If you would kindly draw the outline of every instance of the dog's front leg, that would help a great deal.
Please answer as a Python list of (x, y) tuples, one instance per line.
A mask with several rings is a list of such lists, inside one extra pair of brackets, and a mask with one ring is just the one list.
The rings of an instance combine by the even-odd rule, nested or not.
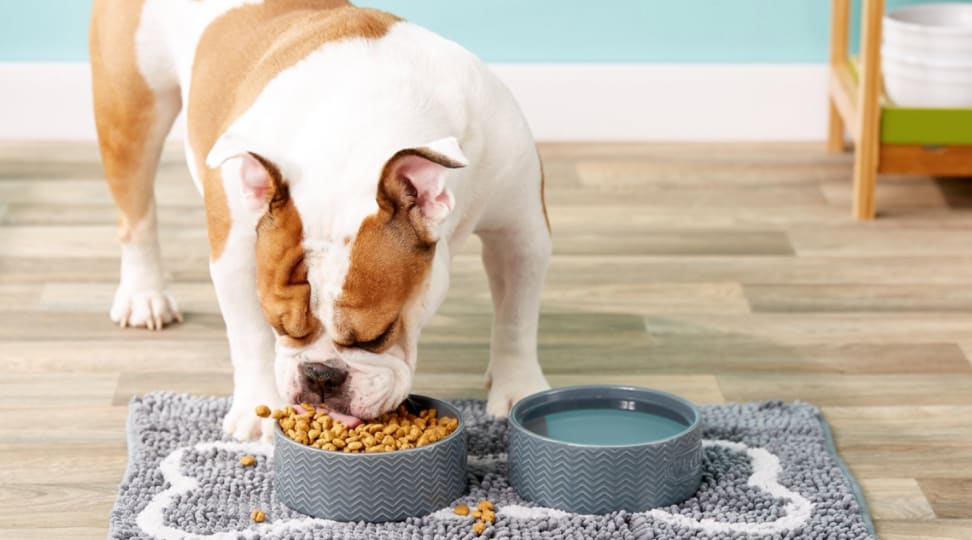
[(253, 411), (257, 405), (264, 404), (277, 409), (284, 404), (277, 391), (273, 367), (274, 355), (274, 335), (262, 312), (257, 294), (254, 247), (255, 233), (252, 228), (241, 224), (232, 228), (221, 256), (209, 265), (222, 315), (226, 325), (232, 363), (234, 388), (232, 407), (223, 422), (224, 431), (239, 440), (257, 439), (269, 440), (272, 436), (272, 420), (258, 418)]
[(537, 335), (541, 294), (551, 251), (550, 234), (541, 218), (530, 221), (525, 220), (514, 229), (479, 233), (483, 246), (483, 261), (488, 275), (494, 306), (494, 320), (492, 330), (489, 367), (486, 376), (486, 384), (489, 391), (486, 411), (497, 416), (505, 416), (514, 402), (530, 394), (549, 387), (540, 367), (537, 354)]

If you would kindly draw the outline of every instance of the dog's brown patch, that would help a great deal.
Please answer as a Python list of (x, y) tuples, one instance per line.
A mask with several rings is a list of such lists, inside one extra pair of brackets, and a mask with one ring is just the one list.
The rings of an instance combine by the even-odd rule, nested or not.
[(225, 245), (231, 222), (219, 170), (206, 167), (206, 157), (216, 140), (256, 99), (265, 86), (280, 72), (292, 66), (325, 43), (352, 38), (377, 39), (385, 35), (391, 26), (401, 19), (384, 12), (350, 6), (345, 0), (275, 0), (256, 4), (249, 4), (230, 10), (212, 22), (200, 38), (193, 66), (192, 83), (188, 102), (189, 139), (204, 187), (212, 260), (218, 259)]
[(132, 227), (146, 215), (152, 200), (151, 179), (154, 174), (155, 161), (150, 158), (153, 149), (148, 147), (150, 134), (156, 120), (155, 95), (139, 71), (135, 46), (135, 33), (139, 25), (143, 1), (97, 0), (93, 4), (89, 32), (89, 46), (96, 125), (104, 170), (113, 197), (120, 211), (119, 233), (122, 241), (128, 241), (132, 232)]
[(287, 339), (292, 346), (306, 345), (311, 342), (320, 334), (321, 324), (312, 311), (310, 303), (311, 288), (307, 278), (307, 266), (304, 260), (304, 249), (302, 245), (303, 229), (300, 216), (289, 194), (288, 186), (276, 167), (261, 157), (255, 156), (268, 171), (271, 180), (268, 209), (257, 224), (256, 257), (256, 271), (258, 294), (265, 317), (281, 337)]
[(420, 214), (409, 186), (398, 175), (397, 160), (408, 155), (419, 155), (448, 167), (460, 166), (445, 156), (424, 148), (402, 150), (390, 159), (383, 169), (377, 190), (378, 211), (363, 221), (352, 246), (349, 267), (340, 297), (335, 307), (336, 342), (343, 345), (357, 345), (375, 352), (382, 352), (395, 342), (401, 326), (401, 313), (406, 304), (418, 293), (430, 270), (435, 252), (435, 241)]
[(363, 345), (373, 352), (382, 352), (394, 343), (400, 326), (400, 313), (428, 273), (436, 248), (419, 240), (407, 217), (402, 213), (389, 213), (381, 209), (377, 214), (368, 217), (362, 222), (351, 250), (350, 263), (341, 296), (335, 307), (336, 342), (346, 346)]

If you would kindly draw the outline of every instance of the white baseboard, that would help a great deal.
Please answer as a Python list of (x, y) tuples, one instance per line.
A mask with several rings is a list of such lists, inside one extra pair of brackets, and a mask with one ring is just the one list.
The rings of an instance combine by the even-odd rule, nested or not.
[[(752, 65), (744, 64), (650, 64), (626, 65), (562, 64), (500, 64), (492, 66), (518, 98), (539, 141), (607, 141), (654, 140), (677, 141), (779, 141), (823, 139), (826, 127), (826, 66), (813, 64)], [(82, 140), (95, 138), (91, 105), (90, 75), (86, 63), (0, 63), (0, 139), (39, 140)]]

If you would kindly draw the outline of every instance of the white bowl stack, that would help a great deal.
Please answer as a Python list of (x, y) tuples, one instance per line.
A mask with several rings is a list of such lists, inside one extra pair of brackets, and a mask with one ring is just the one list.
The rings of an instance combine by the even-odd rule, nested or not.
[(885, 14), (883, 28), (882, 67), (886, 93), (894, 105), (910, 107), (947, 108), (972, 107), (972, 3), (944, 3), (908, 6)]

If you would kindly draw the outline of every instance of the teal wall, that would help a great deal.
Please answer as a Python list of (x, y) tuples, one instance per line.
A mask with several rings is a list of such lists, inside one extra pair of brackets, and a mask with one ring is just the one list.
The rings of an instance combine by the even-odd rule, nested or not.
[[(490, 62), (574, 62), (619, 63), (662, 62), (695, 63), (795, 63), (826, 61), (830, 0), (360, 0), (356, 3), (390, 10), (456, 40)], [(0, 61), (86, 61), (86, 31), (90, 0), (0, 0)], [(887, 0), (888, 7), (935, 0)]]

